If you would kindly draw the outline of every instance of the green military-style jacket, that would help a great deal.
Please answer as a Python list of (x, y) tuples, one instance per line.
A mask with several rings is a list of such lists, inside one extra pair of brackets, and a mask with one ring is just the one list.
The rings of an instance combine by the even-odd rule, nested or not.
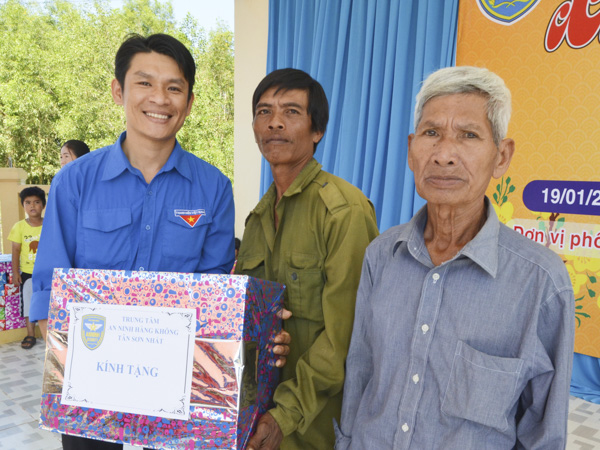
[(365, 248), (378, 234), (373, 206), (360, 190), (340, 178), (321, 170), (321, 165), (313, 158), (303, 169), (284, 194), (276, 207), (279, 222), (277, 231), (274, 226), (275, 186), (271, 187), (248, 217), (235, 272), (285, 284), (284, 306), (294, 314), (284, 322), (284, 328), (290, 333), (292, 340), (286, 366), (282, 370), (281, 382), (274, 394), (275, 408), (269, 411), (278, 423), (285, 437), (281, 449), (318, 450), (331, 449), (334, 445), (333, 418), (339, 421), (344, 380), (344, 365), (351, 337), (356, 296)]

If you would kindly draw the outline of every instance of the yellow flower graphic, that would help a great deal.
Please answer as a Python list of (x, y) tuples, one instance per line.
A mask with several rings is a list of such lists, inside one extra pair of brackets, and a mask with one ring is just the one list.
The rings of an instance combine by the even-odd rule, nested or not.
[(587, 272), (595, 274), (600, 272), (600, 258), (597, 258), (585, 256), (577, 256), (573, 258), (573, 266), (577, 272)]
[(547, 212), (532, 212), (532, 214), (537, 218), (535, 219), (540, 219), (546, 221), (547, 221), (550, 219), (551, 213)]
[(580, 272), (586, 274), (593, 275), (600, 274), (600, 258), (597, 258), (584, 255), (578, 255), (570, 253), (566, 253), (563, 255), (563, 259), (571, 263), (573, 267), (576, 272)]
[(504, 202), (501, 207), (496, 204), (492, 204), (498, 217), (501, 222), (505, 224), (509, 222), (512, 218), (514, 211), (514, 206), (509, 202)]
[(566, 264), (566, 265), (571, 281), (575, 295), (576, 296), (582, 288), (587, 284), (588, 278), (585, 274), (577, 272), (570, 260)]

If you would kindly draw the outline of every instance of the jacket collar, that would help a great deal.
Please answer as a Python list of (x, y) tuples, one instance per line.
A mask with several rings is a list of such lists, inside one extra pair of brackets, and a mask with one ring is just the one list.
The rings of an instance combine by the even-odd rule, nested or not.
[[(312, 158), (305, 166), (294, 180), (287, 190), (284, 192), (283, 197), (290, 197), (300, 193), (309, 186), (321, 171), (322, 165)], [(268, 190), (253, 210), (252, 213), (260, 214), (267, 208), (272, 208), (276, 198), (276, 189), (274, 183), (272, 183)]]

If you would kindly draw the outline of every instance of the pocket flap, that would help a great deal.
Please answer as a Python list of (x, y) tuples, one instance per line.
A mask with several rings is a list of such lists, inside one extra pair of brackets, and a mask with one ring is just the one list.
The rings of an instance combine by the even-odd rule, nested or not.
[(456, 351), (456, 355), (461, 357), (471, 364), (481, 369), (482, 369), (494, 372), (500, 372), (512, 374), (519, 374), (524, 363), (522, 359), (493, 356), (479, 351), (462, 341), (458, 341)]
[(131, 210), (128, 208), (117, 208), (115, 209), (87, 210), (82, 212), (82, 226), (85, 228), (106, 232), (110, 232), (131, 224), (132, 220)]
[(302, 269), (319, 269), (319, 258), (312, 255), (291, 251), (289, 255), (289, 265), (291, 268)]
[(241, 259), (238, 260), (238, 268), (241, 270), (251, 270), (255, 269), (261, 265), (262, 265), (264, 261), (264, 257), (262, 255), (258, 255), (260, 256), (257, 256)]

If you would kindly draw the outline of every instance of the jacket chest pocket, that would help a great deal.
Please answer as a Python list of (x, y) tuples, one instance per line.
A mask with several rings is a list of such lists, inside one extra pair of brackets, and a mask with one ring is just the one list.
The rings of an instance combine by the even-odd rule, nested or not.
[(210, 212), (205, 209), (199, 210), (186, 210), (169, 207), (165, 211), (167, 221), (165, 221), (158, 237), (162, 242), (162, 254), (168, 259), (176, 259), (177, 261), (186, 262), (195, 259), (200, 259), (206, 235), (212, 220), (212, 216)]
[(289, 257), (288, 263), (285, 269), (285, 283), (287, 288), (289, 307), (293, 314), (293, 317), (308, 320), (313, 322), (322, 323), (324, 319), (321, 300), (324, 283), (324, 277), (322, 269), (319, 268), (319, 259), (310, 255), (300, 254), (292, 252)]
[(129, 208), (117, 208), (115, 209), (87, 210), (82, 212), (82, 220), (84, 257), (90, 268), (105, 269), (120, 267), (132, 256), (131, 233), (132, 215)]
[(468, 420), (503, 431), (508, 428), (508, 415), (516, 400), (515, 393), (524, 363), (523, 359), (492, 356), (474, 349), (460, 340), (457, 345), (449, 381), (441, 409), (444, 414)]

